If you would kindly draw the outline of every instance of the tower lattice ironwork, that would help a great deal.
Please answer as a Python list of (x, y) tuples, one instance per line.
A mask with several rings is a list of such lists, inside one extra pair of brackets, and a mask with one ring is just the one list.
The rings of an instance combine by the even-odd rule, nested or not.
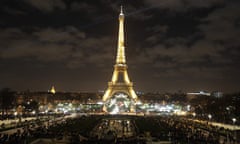
[(121, 9), (119, 17), (119, 26), (118, 45), (117, 54), (116, 58), (116, 62), (114, 66), (114, 70), (111, 81), (109, 82), (108, 83), (108, 89), (106, 90), (104, 95), (102, 99), (105, 102), (111, 98), (112, 98), (113, 95), (117, 93), (124, 93), (129, 96), (129, 98), (135, 101), (136, 102), (138, 98), (133, 88), (133, 84), (130, 80), (127, 71), (127, 67), (125, 54), (124, 35), (124, 20), (125, 18), (122, 7), (121, 8)]

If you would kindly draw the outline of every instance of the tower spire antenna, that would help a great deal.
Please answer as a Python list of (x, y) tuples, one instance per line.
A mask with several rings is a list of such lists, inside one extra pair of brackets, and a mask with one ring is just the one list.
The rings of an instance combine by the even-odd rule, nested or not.
[(120, 9), (120, 14), (123, 14), (123, 6), (121, 4)]
[(125, 47), (124, 42), (125, 44), (124, 37), (124, 19), (123, 8), (121, 5), (121, 8), (119, 16), (119, 28), (118, 43), (118, 47), (116, 61), (117, 64), (124, 64), (126, 63), (125, 52)]

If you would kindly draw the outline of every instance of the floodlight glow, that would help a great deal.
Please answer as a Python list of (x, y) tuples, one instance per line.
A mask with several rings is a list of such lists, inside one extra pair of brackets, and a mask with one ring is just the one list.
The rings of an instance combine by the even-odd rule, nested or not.
[(128, 107), (128, 105), (126, 101), (124, 101), (125, 108), (126, 107)]
[(137, 101), (136, 103), (137, 105), (141, 105), (143, 103), (141, 101)]
[(191, 105), (187, 105), (187, 111), (190, 111)]
[(175, 111), (175, 114), (178, 115), (186, 115), (187, 114), (186, 111), (182, 111), (178, 110), (180, 111)]
[(194, 113), (191, 114), (195, 117), (196, 115), (195, 111)]
[(117, 107), (116, 105), (112, 112), (109, 113), (111, 114), (117, 114), (119, 111), (118, 105)]
[(109, 107), (110, 106), (111, 108), (112, 105), (116, 103), (116, 99), (111, 99)]
[(211, 113), (210, 115), (209, 113), (208, 118), (211, 119), (212, 117)]
[(32, 113), (34, 116), (36, 112), (34, 111), (32, 111)]
[(237, 122), (236, 118), (232, 118), (233, 124), (235, 124), (236, 120)]
[(116, 95), (115, 97), (118, 98), (126, 98), (127, 96), (121, 93), (121, 94)]
[(101, 101), (97, 102), (97, 104), (103, 105), (103, 103), (104, 102)]

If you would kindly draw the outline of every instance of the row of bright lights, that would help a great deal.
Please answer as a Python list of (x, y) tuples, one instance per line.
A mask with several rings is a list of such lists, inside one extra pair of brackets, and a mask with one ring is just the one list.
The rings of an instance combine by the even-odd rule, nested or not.
[[(178, 115), (186, 115), (190, 110), (191, 106), (189, 105), (186, 106), (186, 111), (182, 110), (182, 108), (173, 104), (169, 105), (167, 105), (153, 104), (155, 105), (145, 104), (144, 105), (140, 102), (142, 101), (138, 101), (134, 104), (141, 107), (141, 109), (148, 111), (146, 112), (152, 111), (165, 112), (172, 113)], [(66, 113), (73, 110), (73, 111), (79, 109), (74, 107), (73, 107), (72, 103), (70, 103), (60, 104), (62, 103), (58, 104), (54, 111), (57, 112), (61, 112)], [(119, 113), (119, 107), (116, 105), (110, 113), (111, 114), (115, 114)], [(116, 104), (116, 99), (112, 99), (110, 102), (110, 105), (112, 105)], [(125, 98), (125, 95), (117, 95), (117, 98)], [(104, 102), (100, 101), (96, 103), (99, 105), (104, 105)], [(236, 118), (232, 118), (233, 124), (235, 124), (237, 120)], [(211, 120), (213, 115), (209, 114), (208, 115), (209, 120)], [(125, 108), (126, 107), (128, 107), (126, 101), (124, 101)], [(19, 113), (15, 111), (14, 114), (16, 117)], [(35, 115), (36, 113), (36, 111), (32, 111), (31, 114)], [(48, 113), (48, 110), (44, 110), (46, 111), (42, 111), (42, 113)], [(197, 116), (196, 115), (196, 113), (192, 113), (193, 117)], [(43, 106), (42, 108), (44, 109)], [(225, 109), (227, 109), (228, 107)]]
[[(233, 123), (234, 125), (237, 120), (236, 118), (232, 118)], [(210, 114), (208, 114), (209, 121), (210, 120), (212, 119), (212, 115)], [(196, 115), (196, 113), (192, 113), (193, 117), (197, 116)]]

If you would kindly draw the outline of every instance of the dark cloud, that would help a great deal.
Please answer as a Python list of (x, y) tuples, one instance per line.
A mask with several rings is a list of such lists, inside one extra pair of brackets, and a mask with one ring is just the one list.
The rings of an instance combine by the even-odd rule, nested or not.
[(113, 56), (112, 54), (113, 50), (111, 44), (111, 39), (108, 37), (95, 38), (93, 37), (86, 37), (85, 33), (80, 31), (74, 27), (67, 27), (63, 28), (52, 28), (40, 29), (31, 33), (27, 33), (19, 29), (14, 28), (4, 29), (0, 35), (0, 38), (4, 41), (1, 41), (1, 45), (7, 46), (0, 50), (0, 57), (4, 59), (21, 58), (27, 57), (35, 59), (39, 61), (45, 62), (52, 61), (65, 61), (67, 67), (73, 68), (81, 66), (85, 63), (93, 63), (98, 62), (97, 65), (104, 65), (105, 62), (112, 60)]
[[(193, 91), (203, 89), (208, 90), (237, 91), (239, 83), (240, 50), (239, 49), (240, 43), (238, 39), (240, 35), (239, 23), (240, 19), (239, 2), (234, 0), (229, 1), (223, 0), (211, 0), (207, 1), (191, 0), (169, 0), (165, 1), (153, 0), (142, 0), (135, 2), (105, 1), (92, 2), (88, 1), (41, 0), (24, 0), (24, 2), (15, 1), (11, 2), (6, 2), (0, 6), (3, 19), (0, 23), (0, 70), (0, 78), (3, 82), (2, 83), (18, 89), (26, 89), (31, 86), (35, 89), (42, 88), (50, 83), (58, 83), (62, 90), (96, 90), (106, 88), (111, 76), (115, 59), (117, 44), (119, 7), (123, 3), (126, 16), (126, 52), (129, 69), (130, 78), (136, 85), (136, 90), (151, 91), (176, 91), (180, 89), (189, 91)], [(41, 84), (35, 82), (37, 77), (41, 77)], [(26, 81), (27, 85), (21, 85), (21, 81)], [(21, 72), (16, 73), (20, 68)]]
[(34, 32), (33, 35), (37, 37), (39, 41), (44, 42), (51, 43), (55, 42), (56, 43), (75, 43), (75, 42), (84, 38), (85, 38), (85, 33), (80, 31), (74, 27), (69, 27), (71, 26), (61, 29), (55, 29), (49, 28), (43, 29), (39, 31)]
[(1, 42), (1, 46), (5, 46), (0, 50), (1, 56), (1, 58), (7, 59), (14, 58), (18, 58), (31, 57), (38, 60), (43, 61), (56, 61), (63, 60), (68, 57), (71, 53), (71, 45), (68, 45), (65, 43), (58, 44), (61, 42), (66, 40), (67, 42), (67, 38), (71, 39), (73, 38), (69, 38), (70, 36), (68, 32), (62, 32), (61, 30), (47, 29), (46, 29), (31, 33), (27, 33), (23, 31), (20, 29), (12, 28), (14, 29), (10, 28), (9, 29), (5, 29), (4, 28), (3, 33), (0, 34), (1, 40), (5, 40)]
[(28, 13), (24, 13), (26, 12), (20, 10), (7, 7), (4, 7), (3, 10), (5, 12), (12, 15), (25, 15)]
[(193, 9), (198, 8), (209, 8), (209, 7), (217, 5), (222, 4), (226, 1), (224, 0), (210, 0), (206, 1), (192, 0), (169, 0), (165, 1), (153, 0), (145, 0), (145, 3), (151, 5), (159, 7), (165, 9), (163, 8), (169, 9), (173, 11), (184, 11)]
[[(140, 63), (144, 65), (151, 65), (147, 68), (151, 67), (155, 69), (152, 73), (154, 77), (165, 82), (167, 78), (169, 81), (177, 81), (178, 85), (187, 85), (186, 82), (194, 83), (194, 85), (202, 85), (204, 80), (208, 85), (210, 87), (222, 89), (228, 89), (229, 86), (237, 88), (234, 81), (239, 78), (236, 73), (240, 72), (238, 59), (239, 53), (239, 49), (235, 48), (240, 46), (238, 40), (239, 34), (239, 25), (237, 25), (239, 18), (238, 2), (230, 2), (208, 12), (207, 15), (202, 15), (199, 17), (195, 17), (195, 22), (191, 22), (190, 27), (180, 26), (177, 20), (174, 25), (169, 24), (167, 20), (165, 24), (153, 24), (153, 26), (148, 28), (148, 37), (144, 40), (149, 44), (146, 52), (144, 49), (140, 59), (136, 59), (136, 63)], [(183, 3), (179, 1), (176, 3), (172, 1), (169, 1), (160, 5), (163, 9), (163, 6), (172, 10), (179, 11), (183, 8), (191, 8), (192, 15), (197, 14), (193, 9), (205, 8), (224, 3), (223, 1), (209, 1), (209, 3), (205, 5), (194, 5), (191, 3)], [(178, 29), (183, 29), (179, 35), (175, 35), (169, 34), (175, 26)], [(184, 14), (186, 17), (189, 13), (184, 9)], [(161, 2), (155, 1), (151, 1), (156, 4)], [(193, 31), (188, 32), (187, 29), (193, 29)], [(181, 33), (188, 33), (184, 36), (183, 37)], [(208, 91), (210, 89), (205, 87)], [(226, 83), (222, 82), (226, 80)]]
[(85, 39), (81, 42), (80, 42), (78, 47), (77, 48), (77, 49), (81, 49), (81, 51), (78, 50), (72, 54), (72, 58), (69, 62), (67, 66), (71, 68), (79, 67), (79, 66), (87, 64), (94, 65), (98, 67), (103, 67), (102, 71), (103, 69), (104, 71), (104, 66), (109, 64), (109, 61), (111, 64), (114, 59), (113, 52), (112, 46), (113, 47), (110, 37), (103, 37), (101, 38), (89, 38)]
[(92, 14), (96, 13), (96, 9), (98, 9), (93, 5), (92, 5), (82, 2), (75, 2), (77, 1), (73, 2), (70, 4), (70, 9), (73, 11), (77, 11), (75, 12), (85, 10), (87, 13)]
[(224, 7), (217, 10), (212, 13), (207, 17), (202, 20), (208, 24), (203, 24), (198, 27), (201, 29), (205, 36), (207, 40), (215, 41), (224, 43), (225, 44), (231, 46), (240, 46), (240, 44), (238, 40), (238, 36), (240, 35), (240, 28), (237, 24), (240, 18), (240, 11), (237, 4), (235, 3), (229, 3)]
[(31, 5), (37, 9), (43, 12), (51, 12), (55, 10), (55, 9), (59, 9), (62, 10), (66, 9), (66, 4), (61, 0), (23, 0), (27, 3)]

